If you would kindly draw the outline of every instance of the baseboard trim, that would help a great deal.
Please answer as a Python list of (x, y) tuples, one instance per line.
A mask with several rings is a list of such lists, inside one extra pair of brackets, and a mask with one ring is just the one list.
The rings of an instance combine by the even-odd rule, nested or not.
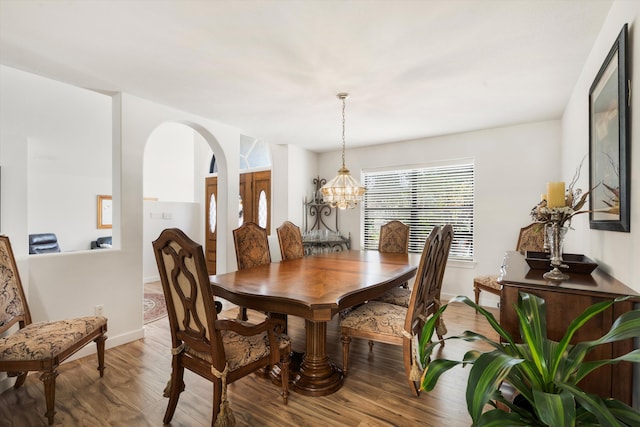
[[(107, 334), (108, 338), (105, 343), (105, 349), (109, 349), (144, 338), (144, 329), (143, 328), (113, 337), (109, 336), (108, 331)], [(89, 344), (67, 359), (64, 363), (94, 354), (96, 354), (96, 346)], [(104, 362), (107, 363), (106, 357)]]

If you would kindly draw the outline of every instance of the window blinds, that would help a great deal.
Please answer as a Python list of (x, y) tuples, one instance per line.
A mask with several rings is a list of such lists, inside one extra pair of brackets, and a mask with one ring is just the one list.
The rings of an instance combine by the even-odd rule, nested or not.
[(454, 237), (449, 258), (460, 260), (473, 260), (474, 177), (474, 165), (470, 163), (454, 165), (396, 170), (364, 172), (364, 184), (367, 190), (364, 199), (364, 249), (377, 249), (380, 226), (391, 220), (398, 220), (410, 226), (409, 252), (419, 253), (422, 251), (426, 239), (434, 226), (449, 223), (454, 227)]

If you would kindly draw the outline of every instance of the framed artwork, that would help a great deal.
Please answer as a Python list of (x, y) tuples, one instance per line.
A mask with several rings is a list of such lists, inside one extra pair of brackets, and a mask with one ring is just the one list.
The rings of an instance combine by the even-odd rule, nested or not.
[(97, 195), (97, 228), (102, 229), (112, 229), (112, 196), (102, 195)]
[(627, 24), (625, 24), (602, 65), (590, 89), (589, 96), (589, 157), (590, 161), (589, 180), (590, 229), (595, 229), (630, 232), (630, 149), (629, 144), (630, 128), (629, 105), (630, 101), (627, 62)]

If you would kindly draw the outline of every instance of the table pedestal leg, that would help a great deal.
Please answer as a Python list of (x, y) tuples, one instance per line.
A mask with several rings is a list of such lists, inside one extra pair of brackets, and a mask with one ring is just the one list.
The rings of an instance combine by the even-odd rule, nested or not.
[(326, 322), (314, 322), (309, 320), (305, 320), (306, 338), (306, 351), (301, 364), (299, 373), (293, 381), (293, 390), (304, 395), (317, 396), (321, 396), (330, 394), (338, 390), (342, 385), (344, 380), (344, 376), (340, 368), (334, 365), (326, 353)]

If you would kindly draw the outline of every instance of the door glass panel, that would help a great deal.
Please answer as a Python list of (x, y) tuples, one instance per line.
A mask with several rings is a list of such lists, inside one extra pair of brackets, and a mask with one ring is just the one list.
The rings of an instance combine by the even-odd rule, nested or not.
[(244, 218), (243, 203), (242, 198), (239, 194), (238, 198), (239, 202), (239, 221), (238, 225), (241, 226), (242, 226), (244, 222)]
[(211, 195), (209, 203), (209, 228), (211, 233), (215, 233), (216, 227), (217, 213), (215, 196), (216, 195), (212, 194)]
[(261, 228), (266, 228), (267, 224), (267, 212), (268, 210), (266, 194), (264, 190), (260, 192), (258, 206), (258, 222)]

